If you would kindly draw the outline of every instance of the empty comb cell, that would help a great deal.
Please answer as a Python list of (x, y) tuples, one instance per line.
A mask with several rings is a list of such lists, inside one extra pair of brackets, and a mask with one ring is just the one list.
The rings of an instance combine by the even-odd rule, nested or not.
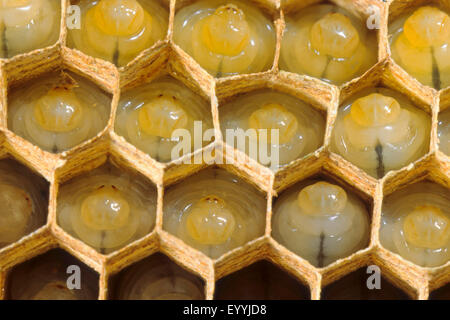
[(418, 109), (404, 96), (392, 90), (383, 88), (376, 88), (363, 91), (346, 102), (340, 107), (331, 141), (332, 152), (336, 152), (352, 163), (361, 168), (373, 177), (382, 178), (388, 171), (400, 169), (424, 155), (429, 150), (429, 140), (431, 123), (430, 118), (424, 111)]
[(374, 33), (367, 29), (364, 19), (359, 18), (347, 11), (335, 5), (322, 4), (312, 6), (286, 17), (286, 28), (284, 32), (281, 47), (280, 68), (287, 71), (304, 74), (321, 79), (334, 84), (341, 84), (359, 76), (377, 62), (377, 41)]
[(106, 125), (110, 115), (110, 108), (111, 98), (94, 84), (79, 76), (71, 73), (62, 73), (60, 74), (51, 74), (31, 81), (17, 88), (13, 88), (12, 92), (8, 97), (8, 125), (11, 130), (44, 150), (55, 153), (63, 152), (93, 137), (101, 131)]
[(50, 0), (2, 0), (0, 3), (0, 32), (2, 35), (0, 38), (0, 57), (7, 58), (23, 53), (55, 44), (58, 39), (60, 31), (60, 15), (61, 17), (60, 1)]
[(163, 228), (181, 239), (189, 245), (201, 251), (212, 258), (217, 258), (229, 251), (244, 244), (264, 234), (265, 223), (264, 214), (266, 210), (266, 201), (264, 197), (259, 191), (248, 185), (241, 180), (222, 169), (207, 169), (187, 179), (183, 183), (170, 187), (164, 194), (164, 221)]
[(0, 161), (0, 200), (2, 204), (0, 211), (0, 248), (15, 242), (27, 234), (35, 230), (45, 224), (47, 212), (48, 200), (48, 183), (42, 178), (25, 167), (9, 159), (4, 159)]
[(163, 77), (152, 82), (123, 93), (119, 103), (115, 125), (116, 131), (141, 150), (147, 153), (157, 161), (166, 162), (173, 160), (172, 151), (185, 138), (180, 136), (171, 136), (176, 129), (186, 129), (191, 138), (190, 151), (194, 151), (195, 136), (203, 137), (203, 132), (194, 132), (194, 121), (201, 121), (201, 130), (204, 131), (213, 127), (210, 106), (207, 100), (192, 91), (180, 82), (170, 77)]
[(73, 47), (91, 56), (112, 62), (118, 66), (123, 66), (132, 60), (142, 51), (150, 47), (159, 40), (165, 39), (168, 27), (168, 11), (156, 0), (82, 0), (76, 4), (80, 7), (81, 13), (81, 29), (71, 28), (69, 31), (68, 45)]
[[(369, 277), (373, 274), (372, 270), (368, 272), (368, 268), (361, 268), (328, 285), (322, 289), (321, 299), (328, 300), (408, 300), (409, 296), (401, 290), (392, 284), (382, 276), (379, 282), (379, 287), (369, 288), (368, 283)], [(376, 284), (369, 281), (370, 284)]]
[(380, 232), (380, 241), (383, 246), (415, 264), (426, 267), (435, 267), (447, 263), (450, 259), (450, 195), (447, 188), (441, 186), (431, 182), (425, 181), (407, 187), (395, 192), (384, 199), (382, 211), (382, 220)]
[(214, 299), (219, 300), (304, 300), (309, 299), (309, 290), (301, 283), (295, 279), (289, 274), (268, 261), (262, 260), (217, 281)]
[[(42, 255), (32, 259), (14, 268), (11, 273), (7, 293), (7, 297), (12, 300), (96, 300), (98, 296), (98, 287), (99, 277), (95, 272), (79, 261), (60, 249), (54, 249)], [(72, 276), (75, 269), (78, 274), (78, 279)]]
[(183, 269), (166, 257), (160, 254), (155, 254), (120, 272), (112, 281), (113, 293), (113, 298), (120, 300), (199, 300), (204, 299), (204, 284), (201, 279)]
[(283, 193), (276, 201), (274, 206), (273, 227), (273, 238), (317, 267), (323, 267), (341, 258), (348, 256), (367, 245), (369, 236), (369, 216), (365, 205), (357, 196), (337, 185), (323, 181), (312, 180), (303, 182)]
[(255, 6), (247, 2), (232, 0), (202, 0), (189, 5), (179, 10), (175, 15), (174, 28), (174, 42), (189, 54), (205, 69), (211, 74), (216, 77), (264, 71), (272, 66), (274, 57), (276, 36), (273, 24), (269, 18)]
[(424, 6), (397, 17), (389, 26), (389, 40), (393, 59), (405, 70), (423, 84), (433, 87), (438, 90), (447, 87), (450, 83), (450, 51), (447, 49), (450, 44), (450, 19), (448, 13), (439, 8), (431, 6)]
[[(256, 135), (248, 134), (250, 140), (245, 145), (245, 153), (261, 162), (260, 151), (255, 155), (250, 152), (252, 145), (257, 145), (258, 149), (265, 148), (268, 158), (272, 159), (272, 150), (278, 153), (278, 165), (274, 166), (266, 160), (264, 165), (270, 166), (276, 169), (288, 164), (292, 161), (314, 151), (322, 145), (325, 128), (324, 116), (317, 110), (297, 98), (284, 93), (268, 90), (260, 90), (242, 95), (219, 107), (221, 128), (225, 141), (230, 144), (234, 143), (239, 148), (239, 141), (230, 141), (226, 138), (228, 129), (234, 130), (239, 129), (246, 130), (253, 129)], [(271, 134), (273, 129), (278, 131), (278, 142), (273, 141)]]
[(58, 198), (57, 216), (58, 224), (67, 232), (102, 253), (106, 254), (121, 248), (134, 241), (150, 233), (155, 223), (156, 207), (156, 189), (142, 177), (133, 173), (124, 172), (117, 167), (107, 164), (88, 173), (74, 178), (61, 186)]
[(439, 148), (441, 151), (450, 156), (450, 110), (446, 111), (444, 111), (439, 115), (438, 126), (438, 130)]

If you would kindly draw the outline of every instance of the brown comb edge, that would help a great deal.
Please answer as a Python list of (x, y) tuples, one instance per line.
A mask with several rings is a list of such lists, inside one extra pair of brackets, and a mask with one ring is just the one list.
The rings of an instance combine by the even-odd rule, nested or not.
[[(371, 4), (382, 6), (382, 22), (379, 38), (379, 64), (364, 75), (341, 87), (331, 86), (315, 79), (277, 70), (284, 20), (284, 12), (300, 6), (305, 2), (297, 0), (287, 1), (283, 7), (278, 1), (257, 1), (270, 12), (280, 11), (274, 17), (278, 38), (274, 64), (271, 70), (259, 74), (238, 76), (224, 79), (214, 79), (205, 73), (197, 64), (172, 42), (174, 11), (190, 1), (170, 0), (170, 24), (167, 38), (141, 54), (126, 67), (118, 69), (110, 63), (88, 57), (79, 51), (66, 48), (65, 8), (70, 1), (62, 0), (62, 30), (58, 44), (9, 59), (2, 59), (0, 67), (2, 79), (0, 128), (4, 136), (1, 141), (3, 154), (7, 153), (43, 175), (51, 184), (48, 224), (12, 245), (0, 250), (0, 298), (4, 298), (5, 278), (9, 268), (57, 246), (61, 247), (95, 270), (100, 274), (100, 300), (108, 297), (109, 277), (144, 257), (160, 251), (186, 269), (200, 276), (206, 282), (205, 291), (206, 299), (213, 299), (215, 280), (264, 258), (290, 273), (310, 288), (312, 299), (319, 299), (322, 287), (363, 266), (374, 263), (379, 265), (388, 279), (414, 298), (427, 299), (429, 291), (444, 285), (450, 278), (450, 263), (438, 268), (421, 268), (384, 249), (378, 239), (383, 194), (420, 179), (427, 173), (434, 180), (448, 187), (450, 171), (449, 158), (437, 149), (436, 120), (440, 105), (449, 105), (449, 89), (438, 92), (422, 86), (404, 72), (391, 60), (386, 36), (388, 8), (391, 4), (397, 11), (396, 2), (385, 4), (374, 1), (354, 1), (348, 5), (360, 10)], [(327, 128), (323, 147), (313, 154), (296, 161), (274, 175), (258, 164), (248, 168), (241, 164), (224, 168), (250, 182), (267, 194), (268, 204), (266, 219), (267, 227), (263, 236), (214, 260), (191, 248), (175, 237), (162, 230), (163, 191), (166, 185), (176, 182), (202, 168), (176, 164), (160, 164), (127, 143), (113, 131), (114, 115), (121, 88), (133, 87), (153, 79), (152, 73), (172, 71), (189, 85), (195, 82), (203, 96), (210, 97), (215, 129), (220, 138), (217, 91), (220, 96), (230, 95), (253, 88), (271, 87), (296, 95), (327, 112)], [(340, 96), (349, 96), (360, 88), (377, 82), (380, 75), (389, 82), (402, 83), (411, 99), (425, 106), (431, 101), (432, 128), (430, 152), (420, 160), (377, 181), (369, 177), (339, 156), (329, 153), (328, 148)], [(368, 190), (373, 202), (372, 226), (370, 246), (321, 269), (316, 268), (272, 239), (270, 226), (272, 197), (294, 183), (322, 171), (338, 178), (359, 190)], [(157, 219), (155, 230), (147, 236), (107, 256), (102, 255), (65, 233), (56, 223), (56, 200), (59, 183), (104, 163), (108, 156), (148, 177), (156, 185), (158, 192)], [(113, 95), (112, 115), (107, 128), (96, 137), (67, 153), (55, 156), (41, 151), (6, 129), (6, 102), (7, 86), (48, 71), (58, 65), (82, 74)], [(239, 85), (245, 79), (245, 86)], [(320, 1), (308, 1), (312, 4)]]

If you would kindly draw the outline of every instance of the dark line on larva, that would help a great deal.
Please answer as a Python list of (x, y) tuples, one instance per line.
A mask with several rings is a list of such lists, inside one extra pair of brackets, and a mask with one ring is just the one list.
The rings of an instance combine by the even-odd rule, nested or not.
[(318, 255), (317, 260), (318, 258), (318, 267), (323, 267), (324, 263), (324, 257), (325, 259), (324, 252), (324, 238), (325, 238), (323, 233), (321, 233), (320, 236), (320, 246)]
[(375, 149), (377, 156), (377, 160), (378, 164), (377, 169), (377, 176), (378, 178), (382, 178), (384, 176), (385, 172), (385, 168), (383, 162), (383, 154), (382, 145), (378, 143)]
[(441, 88), (440, 74), (436, 59), (434, 54), (434, 50), (435, 49), (431, 48), (432, 60), (432, 78), (433, 86), (436, 90), (440, 90)]

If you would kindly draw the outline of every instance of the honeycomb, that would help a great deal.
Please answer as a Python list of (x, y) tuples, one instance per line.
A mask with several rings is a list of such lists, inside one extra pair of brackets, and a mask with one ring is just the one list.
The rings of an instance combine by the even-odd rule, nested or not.
[[(450, 261), (436, 267), (422, 267), (385, 248), (380, 241), (380, 228), (384, 198), (415, 183), (430, 182), (448, 190), (450, 186), (450, 157), (441, 150), (438, 137), (438, 118), (450, 109), (450, 88), (436, 89), (424, 85), (401, 68), (392, 58), (388, 36), (388, 23), (412, 8), (431, 3), (450, 12), (449, 1), (395, 0), (385, 2), (374, 0), (335, 0), (329, 1), (365, 20), (380, 22), (376, 32), (377, 62), (360, 76), (337, 86), (312, 77), (284, 71), (279, 66), (281, 45), (286, 17), (320, 1), (312, 0), (247, 0), (248, 4), (260, 10), (272, 20), (276, 33), (276, 43), (274, 59), (270, 69), (261, 72), (215, 78), (178, 46), (174, 39), (174, 19), (177, 11), (195, 1), (189, 0), (161, 0), (159, 4), (167, 10), (169, 25), (164, 38), (142, 51), (126, 65), (117, 67), (110, 62), (90, 56), (68, 45), (68, 23), (73, 13), (70, 6), (80, 2), (75, 0), (51, 0), (60, 3), (61, 27), (58, 40), (50, 46), (0, 59), (0, 154), (3, 161), (12, 161), (25, 166), (48, 183), (48, 214), (45, 222), (16, 242), (0, 248), (0, 299), (19, 297), (14, 290), (20, 285), (20, 272), (33, 264), (45, 263), (48, 253), (75, 262), (92, 271), (90, 287), (100, 300), (120, 298), (121, 280), (147, 259), (154, 257), (191, 276), (195, 285), (201, 285), (204, 299), (227, 297), (243, 276), (246, 286), (260, 285), (260, 277), (275, 277), (267, 285), (272, 294), (262, 298), (335, 299), (347, 297), (365, 299), (377, 297), (420, 299), (439, 298), (448, 299), (450, 276)], [(322, 146), (274, 171), (243, 155), (235, 164), (185, 164), (181, 161), (218, 146), (222, 147), (215, 157), (228, 160), (232, 150), (224, 141), (220, 126), (220, 107), (238, 95), (261, 89), (270, 89), (291, 95), (309, 104), (327, 118)], [(384, 87), (404, 95), (430, 118), (431, 128), (428, 151), (415, 160), (377, 179), (329, 148), (339, 109), (343, 102), (360, 92), (375, 87)], [(70, 180), (87, 175), (105, 164), (111, 164), (121, 171), (139, 175), (153, 185), (157, 193), (156, 222), (150, 233), (107, 254), (102, 253), (65, 231), (57, 221), (58, 192)], [(215, 167), (239, 178), (243, 187), (252, 189), (265, 199), (266, 208), (259, 213), (266, 224), (262, 234), (216, 258), (212, 258), (187, 244), (164, 229), (165, 190), (181, 185), (188, 178)], [(272, 238), (272, 209), (280, 194), (310, 178), (320, 178), (355, 194), (364, 204), (370, 216), (370, 239), (362, 249), (321, 267), (316, 267)], [(90, 81), (112, 98), (110, 117), (105, 128), (93, 137), (66, 151), (53, 153), (41, 149), (12, 131), (8, 124), (9, 94), (29, 81), (40, 79), (51, 72), (70, 71)], [(160, 163), (133, 145), (115, 131), (115, 118), (122, 93), (149, 83), (162, 76), (172, 76), (209, 103), (216, 138), (208, 145), (175, 161)], [(365, 284), (365, 268), (376, 264), (382, 271), (384, 290), (378, 295), (373, 292), (356, 295), (339, 289), (348, 282)], [(254, 297), (261, 288), (249, 289), (248, 294)], [(284, 282), (286, 291), (276, 286)]]

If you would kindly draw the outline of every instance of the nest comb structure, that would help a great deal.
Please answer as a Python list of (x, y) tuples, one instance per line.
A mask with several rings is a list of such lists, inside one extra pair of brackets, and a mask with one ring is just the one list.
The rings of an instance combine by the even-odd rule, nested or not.
[[(391, 57), (388, 39), (388, 22), (409, 8), (431, 3), (430, 1), (410, 0), (379, 1), (375, 0), (337, 0), (332, 2), (365, 19), (371, 14), (367, 8), (375, 5), (380, 11), (380, 27), (377, 31), (378, 62), (362, 75), (340, 86), (331, 85), (317, 79), (284, 71), (279, 69), (280, 46), (287, 14), (322, 1), (309, 0), (247, 0), (271, 17), (276, 28), (277, 40), (275, 56), (272, 67), (264, 72), (215, 79), (210, 75), (173, 41), (173, 22), (176, 11), (194, 1), (178, 0), (160, 0), (169, 12), (169, 25), (166, 37), (141, 53), (127, 65), (119, 68), (108, 62), (91, 57), (67, 46), (67, 8), (78, 1), (61, 0), (61, 27), (59, 39), (54, 45), (6, 59), (0, 59), (0, 157), (14, 159), (46, 179), (49, 184), (49, 204), (46, 224), (12, 244), (0, 249), (0, 298), (8, 299), (8, 276), (15, 267), (54, 248), (61, 248), (98, 273), (99, 300), (111, 298), (111, 279), (122, 270), (159, 251), (175, 263), (204, 280), (205, 299), (213, 299), (217, 282), (221, 279), (261, 260), (267, 260), (306, 286), (312, 300), (320, 299), (322, 291), (329, 285), (365, 266), (375, 264), (381, 268), (383, 276), (412, 299), (428, 299), (432, 292), (448, 284), (450, 280), (450, 261), (443, 266), (432, 268), (420, 267), (385, 249), (379, 241), (379, 233), (383, 198), (399, 189), (422, 180), (429, 180), (448, 188), (450, 187), (450, 157), (439, 150), (437, 127), (439, 113), (450, 107), (450, 87), (439, 91), (421, 84), (395, 63)], [(114, 131), (114, 119), (121, 92), (151, 81), (164, 74), (168, 74), (179, 80), (210, 102), (216, 138), (207, 148), (224, 143), (219, 124), (219, 112), (221, 104), (236, 95), (257, 89), (270, 88), (296, 96), (326, 114), (327, 124), (323, 145), (314, 152), (294, 161), (275, 172), (251, 160), (240, 163), (217, 165), (248, 182), (248, 188), (257, 188), (267, 199), (267, 211), (260, 214), (265, 216), (266, 225), (264, 235), (214, 260), (187, 245), (176, 237), (163, 230), (163, 206), (165, 189), (206, 168), (207, 164), (184, 164), (179, 161), (159, 163), (129, 143)], [(156, 186), (158, 193), (156, 226), (150, 234), (108, 255), (103, 255), (65, 232), (57, 223), (56, 210), (59, 186), (66, 181), (96, 168), (109, 161), (144, 176)], [(316, 268), (278, 243), (271, 237), (272, 205), (278, 195), (295, 183), (314, 176), (328, 177), (357, 193), (366, 202), (370, 215), (370, 241), (366, 248), (358, 251), (323, 268)], [(381, 179), (374, 178), (330, 150), (330, 139), (340, 103), (362, 89), (383, 85), (404, 94), (417, 106), (429, 114), (432, 125), (428, 154), (396, 171), (389, 172)], [(8, 109), (8, 92), (13, 88), (47, 73), (59, 70), (69, 70), (89, 79), (112, 96), (111, 116), (107, 125), (97, 136), (65, 152), (57, 154), (46, 152), (13, 133), (7, 125)], [(450, 1), (442, 0), (433, 3), (450, 10)], [(229, 147), (225, 146), (222, 156), (226, 158)]]

